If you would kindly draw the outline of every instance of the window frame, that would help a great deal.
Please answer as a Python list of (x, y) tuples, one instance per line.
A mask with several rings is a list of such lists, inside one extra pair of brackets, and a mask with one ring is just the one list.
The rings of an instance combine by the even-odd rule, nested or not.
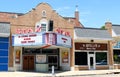
[(42, 13), (42, 17), (46, 17), (46, 10), (43, 10)]

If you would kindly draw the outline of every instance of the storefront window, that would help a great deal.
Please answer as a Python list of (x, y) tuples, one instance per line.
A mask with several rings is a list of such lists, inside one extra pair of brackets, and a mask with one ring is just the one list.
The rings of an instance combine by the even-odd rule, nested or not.
[(75, 52), (75, 65), (87, 65), (88, 64), (87, 61), (87, 52)]
[(114, 50), (114, 63), (116, 64), (120, 64), (120, 50)]
[(96, 65), (107, 65), (107, 52), (96, 52)]

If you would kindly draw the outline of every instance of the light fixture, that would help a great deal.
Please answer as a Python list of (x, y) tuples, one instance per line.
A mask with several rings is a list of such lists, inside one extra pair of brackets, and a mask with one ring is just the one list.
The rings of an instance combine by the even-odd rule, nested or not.
[(92, 40), (89, 41), (94, 42), (93, 38)]

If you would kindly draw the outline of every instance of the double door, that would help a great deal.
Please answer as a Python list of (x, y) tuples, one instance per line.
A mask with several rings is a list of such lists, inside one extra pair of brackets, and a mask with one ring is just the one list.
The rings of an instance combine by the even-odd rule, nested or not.
[(34, 60), (35, 62), (34, 57), (34, 55), (24, 55), (23, 58), (23, 70), (26, 71), (33, 71), (34, 69), (34, 64), (35, 66)]

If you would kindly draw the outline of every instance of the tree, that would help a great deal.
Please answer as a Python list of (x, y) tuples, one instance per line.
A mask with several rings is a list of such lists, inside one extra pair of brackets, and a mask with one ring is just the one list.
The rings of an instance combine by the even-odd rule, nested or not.
[(101, 29), (105, 29), (105, 25), (104, 24), (101, 28)]

